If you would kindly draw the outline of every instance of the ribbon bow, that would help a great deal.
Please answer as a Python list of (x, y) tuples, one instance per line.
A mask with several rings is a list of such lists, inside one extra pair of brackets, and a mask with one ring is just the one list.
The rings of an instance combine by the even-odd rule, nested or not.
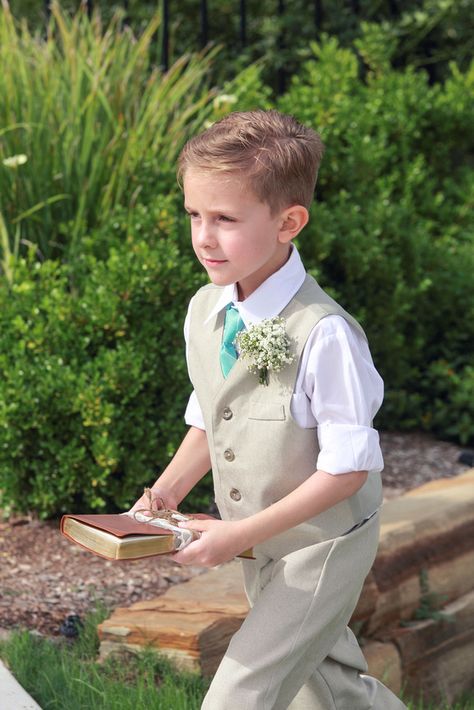
[(167, 508), (166, 507), (162, 498), (158, 496), (161, 506), (160, 508), (154, 506), (156, 499), (154, 500), (150, 488), (144, 488), (144, 494), (148, 499), (148, 506), (134, 511), (133, 518), (138, 522), (145, 522), (155, 526), (169, 530), (175, 534), (176, 540), (176, 550), (181, 550), (193, 541), (199, 539), (201, 536), (200, 532), (178, 527), (178, 522), (185, 522), (192, 519), (194, 516), (184, 515), (175, 510)]
[(153, 507), (157, 503), (156, 498), (154, 499), (150, 488), (144, 488), (144, 494), (148, 499), (148, 507), (138, 509), (133, 514), (135, 518), (137, 513), (143, 514), (147, 514), (147, 517), (154, 519), (161, 519), (171, 523), (173, 519), (178, 522), (190, 520), (193, 516), (185, 516), (176, 510), (166, 508), (162, 497), (158, 496), (158, 499), (161, 503), (161, 508)]

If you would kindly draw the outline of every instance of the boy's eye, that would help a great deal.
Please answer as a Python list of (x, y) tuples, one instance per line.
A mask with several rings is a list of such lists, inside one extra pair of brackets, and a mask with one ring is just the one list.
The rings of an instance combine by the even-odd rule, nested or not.
[[(227, 222), (231, 223), (237, 221), (233, 218), (229, 217), (225, 215), (218, 215), (217, 219), (223, 222)], [(199, 213), (186, 210), (185, 209), (186, 214), (192, 219), (199, 219), (200, 217)]]

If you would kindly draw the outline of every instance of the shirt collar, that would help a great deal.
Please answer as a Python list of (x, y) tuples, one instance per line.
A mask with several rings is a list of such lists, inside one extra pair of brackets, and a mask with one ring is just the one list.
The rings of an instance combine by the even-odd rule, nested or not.
[(306, 276), (306, 272), (298, 252), (293, 243), (290, 256), (286, 263), (277, 271), (268, 278), (244, 301), (238, 301), (237, 284), (231, 284), (222, 288), (222, 292), (216, 304), (204, 322), (207, 323), (218, 313), (232, 303), (237, 308), (246, 328), (263, 320), (278, 315), (286, 306), (300, 288)]

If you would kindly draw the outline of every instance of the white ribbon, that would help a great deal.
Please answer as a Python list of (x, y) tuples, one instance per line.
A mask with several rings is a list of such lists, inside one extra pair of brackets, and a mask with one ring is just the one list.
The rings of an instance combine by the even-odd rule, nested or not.
[[(143, 522), (156, 527), (168, 530), (173, 532), (175, 536), (175, 550), (179, 551), (183, 549), (192, 542), (195, 538), (193, 531), (181, 528), (161, 518), (151, 518), (137, 511), (134, 513), (125, 513), (139, 522)], [(189, 518), (178, 513), (171, 516), (179, 522), (189, 520)]]

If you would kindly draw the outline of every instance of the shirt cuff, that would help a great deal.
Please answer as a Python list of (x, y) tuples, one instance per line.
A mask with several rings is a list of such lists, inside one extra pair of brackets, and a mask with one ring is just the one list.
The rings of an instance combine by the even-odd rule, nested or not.
[(355, 471), (369, 471), (378, 472), (382, 471), (384, 463), (380, 445), (378, 432), (370, 427), (355, 425), (346, 425), (329, 423), (318, 426), (318, 436), (320, 451), (317, 462), (317, 469), (333, 474), (340, 474)]
[(185, 412), (184, 418), (187, 425), (196, 427), (205, 431), (205, 427), (202, 412), (195, 391), (193, 391), (189, 398), (187, 406)]

